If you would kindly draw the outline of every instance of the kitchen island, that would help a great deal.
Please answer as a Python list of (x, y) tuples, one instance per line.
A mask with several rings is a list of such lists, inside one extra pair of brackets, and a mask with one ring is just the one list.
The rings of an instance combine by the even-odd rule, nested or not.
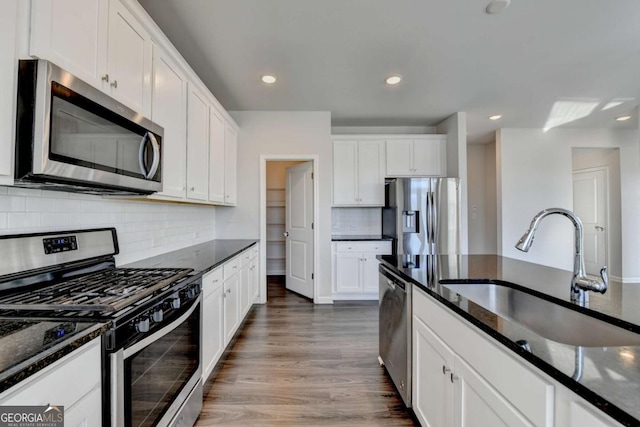
[[(640, 418), (640, 346), (579, 347), (551, 340), (525, 327), (520, 323), (499, 315), (447, 288), (448, 284), (465, 283), (470, 287), (476, 284), (496, 284), (524, 290), (537, 296), (608, 322), (636, 334), (640, 333), (640, 313), (637, 308), (640, 301), (640, 287), (613, 283), (604, 295), (591, 293), (589, 309), (578, 307), (570, 302), (569, 291), (571, 272), (492, 255), (427, 257), (387, 256), (379, 257), (383, 265), (403, 279), (414, 285), (414, 301), (428, 301), (460, 320), (471, 329), (478, 331), (504, 352), (531, 367), (552, 383), (557, 382), (624, 425), (638, 425)], [(563, 394), (556, 385), (555, 392), (556, 398)], [(561, 406), (556, 402), (556, 413)], [(416, 312), (414, 304), (414, 329)], [(553, 405), (550, 410), (553, 415)]]

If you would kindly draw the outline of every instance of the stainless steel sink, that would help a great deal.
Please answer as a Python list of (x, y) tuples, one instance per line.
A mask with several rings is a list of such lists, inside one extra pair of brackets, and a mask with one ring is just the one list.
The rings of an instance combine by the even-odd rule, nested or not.
[(594, 347), (623, 346), (640, 346), (640, 334), (629, 331), (549, 301), (509, 287), (492, 284), (448, 284), (443, 287), (504, 318), (517, 323), (546, 338), (558, 342), (575, 346)]

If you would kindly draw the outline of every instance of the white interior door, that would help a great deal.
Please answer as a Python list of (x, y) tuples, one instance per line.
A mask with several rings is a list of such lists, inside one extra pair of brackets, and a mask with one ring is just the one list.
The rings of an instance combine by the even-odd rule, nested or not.
[(582, 220), (584, 227), (584, 256), (586, 273), (599, 276), (599, 270), (607, 264), (607, 243), (608, 239), (607, 202), (608, 198), (607, 191), (607, 174), (605, 169), (591, 169), (589, 170), (573, 172), (573, 201), (574, 211)]
[(313, 274), (314, 270), (313, 201), (313, 182), (312, 178), (313, 166), (312, 162), (305, 162), (286, 169), (286, 203), (285, 226), (286, 248), (286, 288), (313, 300), (314, 294)]

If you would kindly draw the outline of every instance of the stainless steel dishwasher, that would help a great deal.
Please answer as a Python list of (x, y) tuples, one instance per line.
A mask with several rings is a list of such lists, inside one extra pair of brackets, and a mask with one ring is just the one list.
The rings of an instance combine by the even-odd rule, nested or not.
[(381, 264), (379, 268), (379, 353), (380, 361), (385, 367), (407, 407), (411, 407), (411, 380), (412, 368), (411, 364), (412, 350), (411, 327), (412, 309), (411, 305), (412, 285), (399, 277)]

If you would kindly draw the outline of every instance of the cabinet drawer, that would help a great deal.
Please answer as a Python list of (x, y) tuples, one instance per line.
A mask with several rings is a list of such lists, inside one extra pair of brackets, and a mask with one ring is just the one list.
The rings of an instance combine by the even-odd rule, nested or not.
[(68, 409), (93, 389), (101, 384), (101, 341), (99, 337), (75, 351), (49, 366), (42, 371), (30, 377), (3, 393), (0, 397), (0, 405), (44, 405), (51, 404), (64, 406)]
[(203, 298), (210, 294), (220, 286), (222, 285), (223, 279), (223, 267), (219, 267), (214, 270), (204, 275), (202, 280), (203, 284)]
[(336, 252), (347, 253), (371, 253), (384, 255), (387, 254), (391, 254), (391, 241), (368, 241), (364, 242), (356, 241), (351, 242), (340, 242), (336, 243)]
[(241, 264), (241, 256), (236, 256), (236, 257), (227, 262), (223, 266), (223, 280), (225, 281), (239, 271)]
[(243, 251), (240, 256), (241, 262), (241, 266), (243, 267), (247, 264), (248, 264), (251, 258), (251, 249), (246, 249), (248, 250)]
[(252, 259), (258, 256), (259, 252), (259, 249), (258, 244), (256, 244), (249, 249), (251, 253), (251, 257)]

